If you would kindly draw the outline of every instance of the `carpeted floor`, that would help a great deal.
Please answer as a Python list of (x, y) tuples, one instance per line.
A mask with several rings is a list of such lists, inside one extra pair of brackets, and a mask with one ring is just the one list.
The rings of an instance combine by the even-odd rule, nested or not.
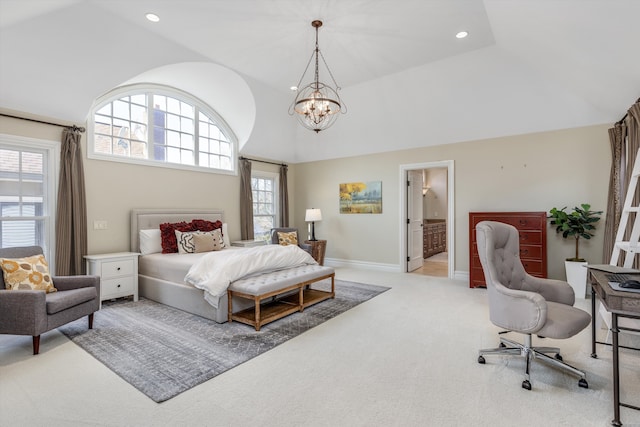
[[(252, 327), (237, 322), (221, 324), (143, 298), (137, 302), (125, 301), (104, 304), (102, 309), (96, 317), (93, 330), (86, 330), (86, 319), (82, 319), (59, 328), (62, 333), (155, 402), (163, 402), (246, 361), (251, 359), (385, 291), (390, 288), (336, 280), (336, 297), (307, 308), (301, 313), (296, 313), (264, 326), (259, 333)], [(313, 286), (319, 288), (329, 288), (329, 280)]]

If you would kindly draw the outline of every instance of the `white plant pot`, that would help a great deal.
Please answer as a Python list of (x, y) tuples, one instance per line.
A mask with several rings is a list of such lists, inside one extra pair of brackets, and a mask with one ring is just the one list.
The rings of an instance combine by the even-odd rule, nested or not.
[(574, 291), (576, 299), (585, 299), (586, 295), (587, 277), (587, 262), (565, 261), (565, 265), (567, 281), (570, 284)]

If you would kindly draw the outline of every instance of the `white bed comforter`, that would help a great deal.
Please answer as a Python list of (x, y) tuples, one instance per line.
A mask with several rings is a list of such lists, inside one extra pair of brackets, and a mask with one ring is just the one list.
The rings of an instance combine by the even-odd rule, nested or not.
[(318, 264), (315, 260), (305, 251), (294, 245), (283, 246), (279, 245), (268, 245), (235, 250), (214, 252), (206, 255), (194, 263), (185, 277), (185, 282), (197, 288), (204, 290), (205, 300), (217, 309), (219, 300), (226, 292), (229, 285), (233, 281), (253, 275), (309, 264)]

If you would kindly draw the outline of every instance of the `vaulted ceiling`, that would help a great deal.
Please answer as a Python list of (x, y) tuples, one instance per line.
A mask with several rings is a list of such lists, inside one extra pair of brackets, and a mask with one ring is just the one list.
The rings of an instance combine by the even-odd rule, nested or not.
[[(640, 95), (639, 25), (640, 1), (630, 0), (127, 0), (0, 0), (0, 108), (83, 124), (94, 101), (109, 90), (131, 82), (152, 82), (179, 86), (212, 105), (228, 120), (240, 140), (242, 153), (292, 162), (298, 162), (615, 122)], [(321, 18), (320, 47), (349, 110), (333, 127), (317, 135), (300, 127), (287, 111), (294, 94), (288, 89), (298, 82), (313, 49), (315, 35), (310, 22)], [(240, 79), (237, 95), (221, 76), (221, 66)], [(155, 24), (144, 18), (151, 11), (161, 19)], [(467, 31), (470, 36), (457, 40), (456, 32)], [(321, 81), (330, 79), (321, 69)]]

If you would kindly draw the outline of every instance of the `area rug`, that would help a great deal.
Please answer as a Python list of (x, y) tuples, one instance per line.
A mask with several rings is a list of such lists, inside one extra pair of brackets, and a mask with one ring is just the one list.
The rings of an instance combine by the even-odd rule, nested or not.
[[(335, 280), (336, 297), (307, 308), (301, 313), (296, 313), (262, 327), (258, 333), (253, 327), (236, 322), (221, 324), (150, 300), (106, 302), (95, 316), (93, 330), (87, 330), (85, 318), (57, 328), (66, 336), (144, 394), (156, 402), (163, 402), (248, 360), (259, 355), (389, 289), (378, 286)], [(315, 288), (329, 288), (330, 282), (326, 281)]]

